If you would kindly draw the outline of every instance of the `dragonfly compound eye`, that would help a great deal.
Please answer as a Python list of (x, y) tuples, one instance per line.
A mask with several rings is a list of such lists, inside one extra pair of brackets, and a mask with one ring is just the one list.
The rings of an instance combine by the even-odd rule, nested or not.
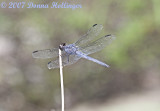
[(63, 43), (59, 45), (59, 49), (63, 51), (64, 50), (64, 46), (66, 46), (66, 43)]

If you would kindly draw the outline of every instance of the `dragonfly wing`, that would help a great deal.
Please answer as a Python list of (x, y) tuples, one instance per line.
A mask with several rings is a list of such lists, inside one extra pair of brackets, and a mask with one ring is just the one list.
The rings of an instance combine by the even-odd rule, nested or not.
[[(65, 54), (63, 54), (62, 57), (62, 62), (63, 66), (65, 66), (73, 64), (79, 60), (81, 58), (77, 55), (72, 55), (68, 56)], [(50, 69), (59, 68), (59, 59), (57, 56), (57, 59), (49, 62), (48, 65), (49, 70)], [(69, 56), (69, 60), (68, 58)]]
[(54, 48), (52, 49), (38, 50), (33, 52), (32, 54), (33, 58), (42, 58), (43, 59), (57, 57), (58, 55), (58, 48)]
[(88, 42), (89, 42), (95, 39), (96, 36), (98, 36), (103, 27), (103, 26), (99, 24), (96, 24), (92, 26), (85, 35), (84, 35), (74, 44), (77, 46), (81, 46), (87, 43)]
[(116, 37), (112, 35), (107, 35), (103, 37), (102, 37), (99, 39), (85, 46), (80, 48), (80, 51), (86, 54), (87, 55), (94, 53), (101, 50), (111, 43), (113, 39), (114, 40)]

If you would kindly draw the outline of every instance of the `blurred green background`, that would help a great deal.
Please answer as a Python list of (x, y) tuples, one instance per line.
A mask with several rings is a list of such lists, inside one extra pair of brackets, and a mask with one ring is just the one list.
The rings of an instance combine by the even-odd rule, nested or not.
[[(65, 42), (69, 44), (74, 42), (80, 38), (95, 23), (104, 25), (104, 28), (99, 37), (101, 37), (107, 34), (112, 34), (116, 36), (116, 40), (110, 45), (98, 53), (93, 54), (90, 56), (105, 62), (111, 66), (110, 68), (105, 68), (95, 63), (82, 59), (73, 65), (64, 68), (65, 101), (65, 109), (69, 111), (160, 111), (160, 60), (159, 62), (160, 54), (160, 4), (160, 0), (88, 0), (84, 1), (76, 0), (67, 0), (68, 4), (80, 4), (83, 8), (78, 8), (73, 10), (69, 8), (56, 8), (38, 9), (16, 8), (12, 9), (6, 8), (0, 8), (0, 80), (0, 111), (59, 111), (61, 107), (60, 86), (59, 69), (50, 70), (47, 68), (47, 64), (51, 59), (44, 60), (40, 59), (34, 59), (31, 54), (35, 50), (46, 49), (56, 47)], [(35, 0), (34, 3), (43, 3), (51, 5), (53, 1), (47, 0), (37, 1)], [(1, 0), (0, 3), (4, 1), (8, 4), (10, 1)], [(54, 0), (55, 2), (62, 3), (63, 1)]]

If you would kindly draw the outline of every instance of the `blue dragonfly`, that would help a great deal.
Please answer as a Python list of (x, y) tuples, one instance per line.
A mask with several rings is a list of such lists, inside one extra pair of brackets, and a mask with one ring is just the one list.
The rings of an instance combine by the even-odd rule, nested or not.
[(73, 64), (79, 60), (81, 58), (83, 58), (92, 61), (101, 65), (105, 67), (109, 67), (110, 66), (105, 63), (100, 61), (89, 56), (88, 55), (96, 52), (101, 50), (111, 43), (116, 37), (112, 35), (106, 35), (98, 39), (95, 38), (99, 35), (99, 34), (103, 27), (101, 24), (94, 24), (88, 31), (85, 35), (84, 35), (76, 42), (72, 44), (67, 45), (64, 43), (63, 43), (58, 47), (60, 48), (55, 48), (42, 50), (38, 50), (33, 52), (32, 54), (33, 58), (42, 58), (40, 59), (54, 58), (54, 60), (49, 62), (47, 66), (48, 66), (49, 69), (59, 68), (59, 58), (58, 60), (59, 49), (61, 49), (62, 53), (62, 62), (63, 66), (65, 66)]

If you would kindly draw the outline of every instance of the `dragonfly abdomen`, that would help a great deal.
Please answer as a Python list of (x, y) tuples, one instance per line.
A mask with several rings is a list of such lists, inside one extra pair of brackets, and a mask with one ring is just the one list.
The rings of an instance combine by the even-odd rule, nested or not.
[(84, 54), (80, 52), (77, 52), (77, 56), (78, 55), (82, 58), (84, 58), (88, 60), (92, 61), (101, 65), (105, 67), (109, 67), (110, 66), (105, 63), (91, 57)]

